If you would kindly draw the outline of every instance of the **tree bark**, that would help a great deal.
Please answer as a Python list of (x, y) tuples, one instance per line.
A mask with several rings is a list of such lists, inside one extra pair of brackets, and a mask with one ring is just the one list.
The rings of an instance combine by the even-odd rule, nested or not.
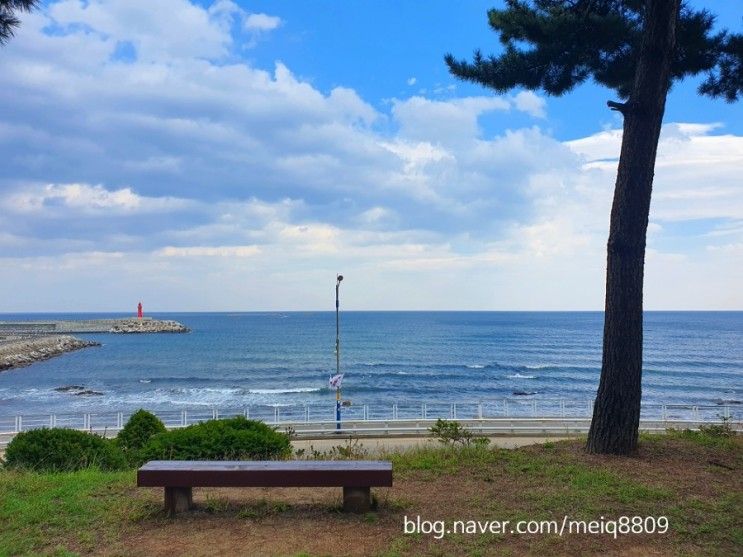
[(607, 254), (605, 314), (601, 376), (586, 447), (589, 452), (626, 455), (636, 451), (640, 416), (643, 330), (643, 282), (646, 236), (657, 147), (669, 84), (670, 68), (675, 46), (675, 32), (680, 0), (647, 0), (643, 36), (632, 93), (622, 112), (624, 116), (623, 137), (611, 215)]

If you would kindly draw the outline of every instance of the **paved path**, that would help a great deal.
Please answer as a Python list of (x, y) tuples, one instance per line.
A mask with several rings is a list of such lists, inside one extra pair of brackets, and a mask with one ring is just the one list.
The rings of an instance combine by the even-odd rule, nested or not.
[[(361, 447), (371, 454), (377, 454), (381, 452), (395, 452), (417, 447), (438, 447), (442, 445), (438, 440), (432, 437), (413, 436), (385, 437), (366, 437), (354, 437), (359, 440), (357, 447)], [(528, 445), (539, 444), (551, 441), (558, 441), (572, 437), (517, 436), (501, 435), (489, 437), (491, 447), (506, 448), (510, 449)], [(308, 450), (312, 447), (319, 451), (327, 451), (336, 446), (348, 447), (349, 437), (340, 435), (336, 438), (310, 439), (296, 439), (291, 443), (295, 449), (303, 449)]]
[[(383, 437), (373, 437), (353, 438), (358, 440), (357, 448), (365, 450), (372, 456), (385, 452), (397, 452), (417, 447), (438, 447), (442, 444), (432, 437), (410, 436), (404, 436), (392, 437), (387, 436)], [(504, 435), (490, 437), (490, 446), (510, 449), (528, 445), (540, 444), (545, 442), (569, 439), (570, 437), (518, 436), (509, 436)], [(338, 436), (337, 438), (309, 439), (295, 439), (292, 443), (295, 450), (302, 449), (309, 451), (313, 448), (321, 452), (327, 451), (339, 445), (344, 447), (348, 446), (349, 436)], [(4, 455), (4, 450), (0, 447), (0, 460)]]

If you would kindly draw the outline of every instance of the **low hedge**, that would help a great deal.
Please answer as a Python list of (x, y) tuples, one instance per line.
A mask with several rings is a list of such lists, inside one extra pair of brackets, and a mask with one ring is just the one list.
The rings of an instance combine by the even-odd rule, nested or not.
[(94, 467), (103, 470), (119, 470), (127, 468), (127, 461), (122, 451), (115, 443), (100, 436), (81, 431), (62, 428), (41, 428), (19, 433), (11, 441), (5, 450), (5, 468), (28, 469), (40, 471), (72, 471)]
[(291, 452), (290, 436), (279, 432), (261, 422), (247, 419), (243, 417), (235, 417), (229, 419), (211, 420), (179, 429), (172, 430), (152, 436), (139, 453), (139, 460), (143, 462), (150, 460), (208, 460), (277, 459), (287, 457)]
[(166, 432), (166, 429), (162, 421), (153, 414), (141, 408), (131, 416), (123, 428), (118, 434), (116, 438), (118, 444), (127, 455), (135, 453), (141, 449), (148, 442), (150, 438), (156, 434)]

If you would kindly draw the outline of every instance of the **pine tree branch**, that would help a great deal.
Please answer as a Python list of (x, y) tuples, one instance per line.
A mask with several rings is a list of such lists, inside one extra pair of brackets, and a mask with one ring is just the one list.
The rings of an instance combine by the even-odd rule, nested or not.
[(624, 116), (633, 108), (630, 102), (621, 103), (619, 102), (609, 100), (606, 104), (611, 110), (618, 111)]

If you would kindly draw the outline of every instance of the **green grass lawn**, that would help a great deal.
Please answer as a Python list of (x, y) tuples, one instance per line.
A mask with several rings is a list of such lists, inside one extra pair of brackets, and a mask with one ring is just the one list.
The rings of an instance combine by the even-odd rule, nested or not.
[(5, 471), (0, 473), (0, 555), (13, 555), (39, 552), (63, 555), (69, 554), (65, 549), (71, 546), (82, 552), (92, 551), (103, 542), (114, 540), (124, 532), (129, 523), (148, 508), (148, 502), (139, 498), (132, 487), (135, 483), (135, 472), (103, 472), (91, 469), (72, 473), (44, 473)]
[[(638, 455), (628, 458), (586, 455), (579, 439), (512, 450), (481, 448), (451, 448), (421, 449), (386, 455), (394, 463), (395, 487), (376, 490), (380, 509), (366, 516), (351, 516), (338, 513), (339, 489), (291, 490), (252, 489), (195, 490), (197, 510), (171, 520), (162, 514), (162, 492), (135, 488), (135, 472), (103, 472), (92, 470), (70, 473), (43, 474), (32, 472), (0, 471), (0, 555), (234, 555), (436, 555), (609, 554), (628, 555), (743, 555), (743, 439), (688, 432), (643, 437)], [(429, 520), (532, 520), (616, 518), (620, 516), (668, 516), (669, 533), (629, 535), (615, 539), (607, 535), (545, 535), (449, 534), (438, 540), (429, 535), (402, 533), (403, 516), (419, 516)]]

